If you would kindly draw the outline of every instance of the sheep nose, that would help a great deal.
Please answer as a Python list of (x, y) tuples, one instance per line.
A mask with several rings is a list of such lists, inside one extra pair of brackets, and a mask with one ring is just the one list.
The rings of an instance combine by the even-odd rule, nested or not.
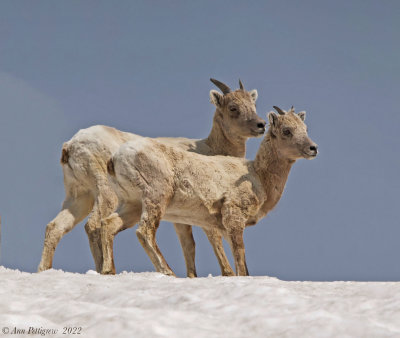
[(313, 152), (317, 153), (318, 146), (317, 145), (313, 145), (308, 148)]
[(265, 123), (264, 121), (259, 123), (258, 122), (257, 127), (260, 128), (264, 129), (266, 125), (266, 122)]

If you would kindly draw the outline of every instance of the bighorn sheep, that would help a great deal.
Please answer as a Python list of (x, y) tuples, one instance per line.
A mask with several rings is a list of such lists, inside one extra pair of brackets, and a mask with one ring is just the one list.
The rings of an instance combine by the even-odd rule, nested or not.
[[(229, 242), (234, 258), (237, 275), (248, 275), (246, 266), (243, 233), (246, 226), (254, 225), (270, 211), (278, 202), (283, 192), (290, 169), (296, 160), (300, 158), (313, 159), (317, 154), (317, 145), (308, 137), (306, 125), (304, 124), (305, 112), (295, 113), (293, 107), (287, 112), (275, 107), (279, 115), (271, 111), (268, 115), (270, 127), (260, 146), (254, 161), (224, 156), (205, 156), (183, 151), (179, 148), (160, 143), (156, 140), (139, 137), (122, 145), (109, 162), (108, 171), (120, 202), (117, 211), (104, 220), (102, 229), (134, 226), (139, 220), (139, 226), (135, 233), (151, 260), (157, 271), (169, 275), (174, 275), (160, 251), (156, 241), (156, 232), (161, 219), (200, 226), (204, 229), (218, 229)], [(104, 259), (104, 264), (111, 264), (109, 238), (102, 236)]]
[[(101, 219), (110, 215), (117, 205), (117, 198), (107, 179), (107, 163), (111, 156), (121, 145), (127, 141), (137, 139), (136, 135), (105, 126), (94, 126), (80, 131), (63, 145), (61, 161), (64, 175), (64, 183), (66, 195), (61, 212), (47, 225), (42, 257), (37, 271), (41, 271), (51, 268), (55, 249), (61, 238), (90, 213), (85, 228), (98, 272), (102, 271), (103, 256), (101, 246), (100, 235)], [(210, 91), (211, 102), (216, 106), (212, 129), (207, 139), (197, 140), (182, 138), (158, 138), (159, 142), (175, 145), (186, 151), (201, 153), (207, 155), (227, 155), (239, 157), (245, 157), (245, 144), (248, 138), (262, 135), (265, 130), (265, 121), (257, 116), (255, 104), (258, 95), (256, 90), (246, 91), (239, 79), (240, 89), (233, 91), (226, 85), (216, 80), (210, 79), (222, 91), (223, 95), (214, 90)], [(195, 277), (196, 273), (194, 258), (195, 248), (191, 227), (184, 224), (175, 224), (175, 228), (181, 243), (186, 263), (188, 276)], [(224, 275), (232, 275), (233, 271), (229, 264), (223, 249), (221, 235), (215, 230), (205, 231), (215, 251)], [(103, 273), (115, 273), (114, 263), (108, 271), (103, 269)], [(108, 235), (115, 237), (117, 232)]]

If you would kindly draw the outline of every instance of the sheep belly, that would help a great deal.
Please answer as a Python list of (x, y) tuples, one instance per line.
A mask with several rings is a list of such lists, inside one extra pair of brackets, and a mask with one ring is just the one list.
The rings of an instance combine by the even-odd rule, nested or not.
[(163, 218), (169, 221), (183, 223), (193, 225), (198, 225), (204, 227), (221, 227), (221, 208), (223, 199), (223, 194), (215, 185), (209, 184), (205, 186), (197, 184), (191, 181), (189, 177), (185, 177), (180, 180), (173, 197), (167, 207), (165, 215)]
[(207, 209), (203, 206), (199, 206), (195, 209), (180, 208), (176, 206), (168, 207), (162, 219), (170, 222), (186, 224), (195, 226), (199, 226), (205, 228), (222, 228), (221, 218), (221, 214), (210, 214)]

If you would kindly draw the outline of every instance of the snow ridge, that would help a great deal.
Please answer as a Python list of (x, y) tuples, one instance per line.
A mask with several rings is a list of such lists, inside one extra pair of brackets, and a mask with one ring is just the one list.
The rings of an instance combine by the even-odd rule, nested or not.
[(400, 336), (400, 282), (287, 282), (269, 277), (214, 277), (190, 279), (169, 277), (153, 272), (140, 273), (124, 272), (114, 276), (102, 276), (93, 271), (82, 274), (51, 270), (36, 275), (0, 267), (0, 325), (4, 327), (58, 329), (58, 334), (49, 336), (67, 336), (61, 334), (64, 327), (82, 327), (82, 337), (242, 337), (247, 336), (258, 337), (273, 336), (292, 337), (296, 336), (319, 337), (358, 337)]

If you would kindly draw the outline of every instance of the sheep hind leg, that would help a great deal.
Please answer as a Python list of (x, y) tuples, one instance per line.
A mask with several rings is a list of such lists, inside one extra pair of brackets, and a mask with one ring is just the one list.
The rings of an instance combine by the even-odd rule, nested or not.
[(117, 212), (112, 214), (102, 221), (101, 230), (101, 236), (103, 259), (103, 263), (101, 273), (104, 274), (115, 274), (116, 272), (114, 260), (113, 247), (115, 236), (118, 233), (124, 230), (134, 226), (139, 221), (140, 217), (140, 207), (125, 207), (123, 212)]
[(224, 246), (223, 248), (222, 236), (219, 230), (215, 229), (203, 229), (207, 236), (209, 241), (213, 248), (215, 254), (218, 260), (221, 270), (222, 275), (225, 276), (235, 276), (235, 274), (229, 262), (225, 253)]
[(95, 263), (96, 271), (100, 273), (102, 271), (103, 259), (101, 236), (101, 220), (105, 218), (111, 214), (115, 209), (117, 205), (117, 198), (115, 194), (111, 188), (106, 185), (103, 187), (98, 187), (97, 195), (94, 204), (93, 209), (85, 226), (85, 230), (87, 234), (92, 255), (94, 259)]
[(192, 278), (197, 277), (196, 269), (195, 264), (195, 243), (192, 232), (192, 228), (190, 225), (182, 224), (174, 224), (174, 227), (179, 239), (182, 249), (185, 260), (187, 273), (187, 277)]
[(160, 250), (157, 244), (156, 239), (156, 232), (159, 226), (161, 220), (162, 214), (161, 207), (153, 205), (143, 204), (143, 209), (138, 229), (136, 231), (137, 236), (141, 244), (145, 250), (152, 262), (158, 272), (172, 276), (176, 276), (172, 270), (167, 263)]
[(46, 227), (45, 237), (41, 260), (37, 270), (40, 272), (51, 268), (56, 247), (63, 236), (71, 230), (88, 215), (93, 205), (93, 199), (90, 194), (85, 194), (74, 198), (70, 196), (65, 199), (62, 209), (58, 214)]

